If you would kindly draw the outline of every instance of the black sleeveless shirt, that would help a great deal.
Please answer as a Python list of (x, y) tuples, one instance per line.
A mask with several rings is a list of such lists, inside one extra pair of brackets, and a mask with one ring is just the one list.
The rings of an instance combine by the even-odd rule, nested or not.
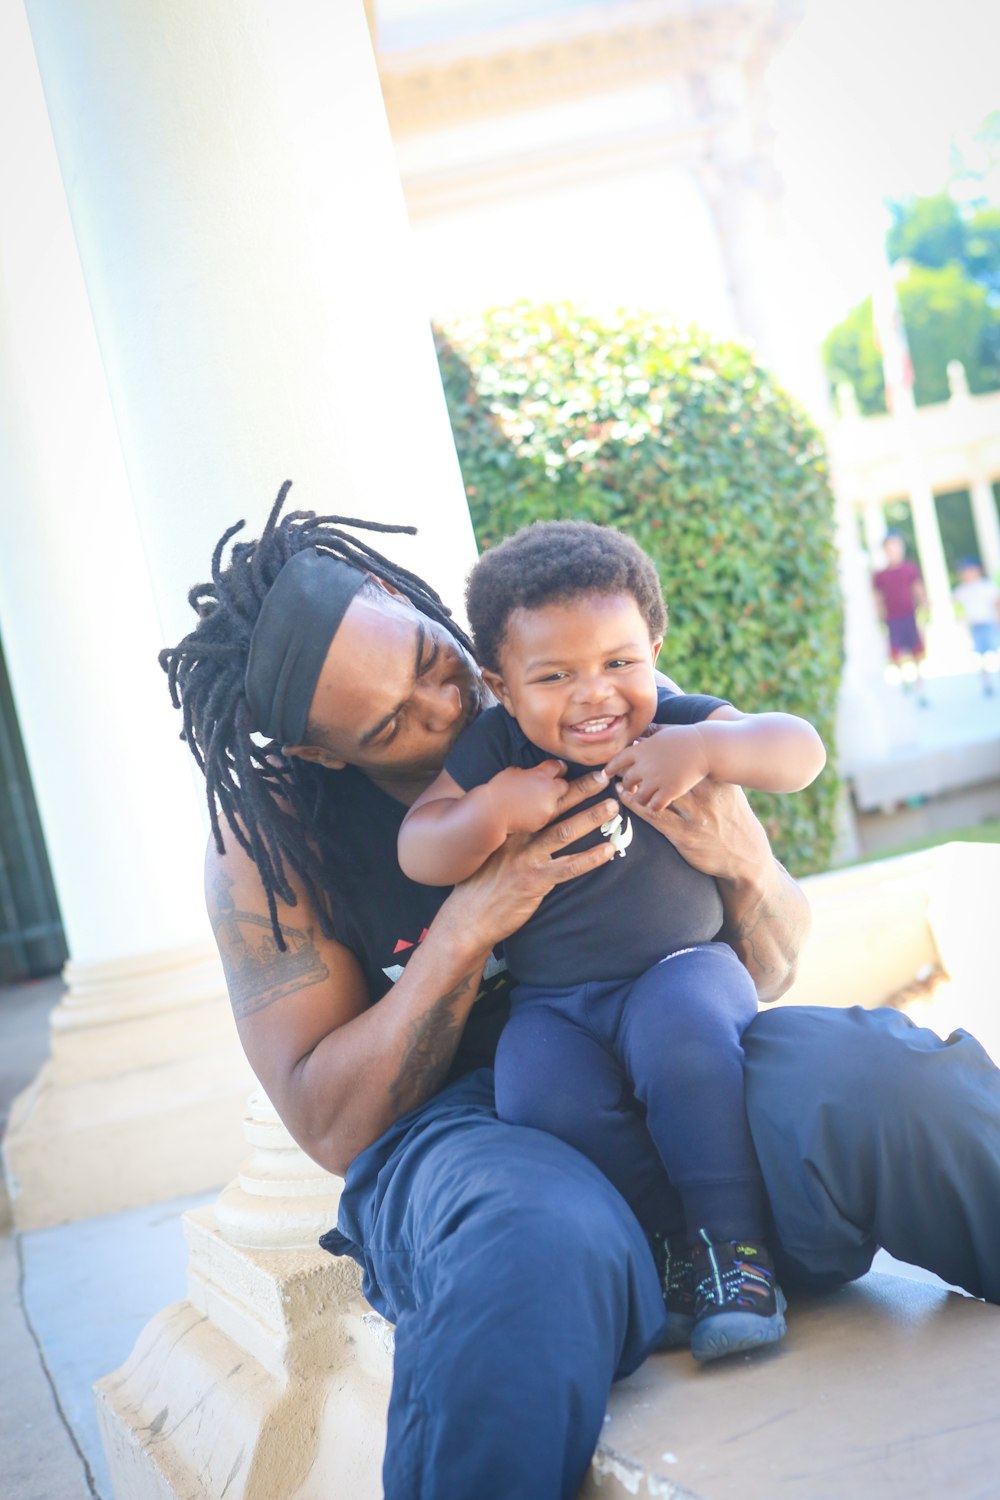
[[(408, 879), (397, 865), (397, 836), (408, 807), (387, 795), (358, 770), (349, 767), (330, 774), (329, 797), (319, 816), (330, 816), (343, 852), (347, 878), (333, 903), (334, 936), (360, 962), (372, 1004), (381, 999), (400, 976), (448, 894), (447, 889), (422, 886)], [(509, 1012), (510, 977), (503, 962), (494, 958), (488, 963), (478, 995), (470, 1013), (448, 1078), (453, 1078), (482, 1066), (492, 1066), (496, 1043)]]

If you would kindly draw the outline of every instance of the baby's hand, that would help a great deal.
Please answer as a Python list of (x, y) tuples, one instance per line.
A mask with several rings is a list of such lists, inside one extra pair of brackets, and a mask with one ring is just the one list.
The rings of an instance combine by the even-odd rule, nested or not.
[(659, 813), (709, 775), (708, 757), (697, 725), (661, 725), (652, 733), (637, 740), (613, 757), (606, 766), (609, 776), (617, 777), (639, 805)]
[(542, 829), (555, 819), (568, 785), (564, 777), (565, 763), (556, 759), (549, 759), (530, 769), (509, 767), (498, 773), (489, 784), (489, 789), (506, 821), (508, 833), (531, 833)]

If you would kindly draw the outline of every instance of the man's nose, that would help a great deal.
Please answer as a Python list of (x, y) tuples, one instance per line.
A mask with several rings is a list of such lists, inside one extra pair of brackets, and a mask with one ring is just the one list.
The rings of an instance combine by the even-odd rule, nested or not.
[(445, 683), (434, 686), (424, 686), (421, 692), (421, 709), (425, 726), (429, 730), (439, 733), (451, 728), (463, 712), (463, 707), (460, 689), (455, 683)]

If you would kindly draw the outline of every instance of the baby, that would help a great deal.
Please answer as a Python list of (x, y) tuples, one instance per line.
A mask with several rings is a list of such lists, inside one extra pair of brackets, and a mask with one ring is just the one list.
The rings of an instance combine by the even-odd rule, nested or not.
[[(741, 1036), (758, 1009), (754, 985), (731, 949), (717, 940), (724, 914), (715, 881), (690, 867), (658, 829), (622, 808), (602, 826), (609, 853), (605, 866), (555, 887), (503, 949), (515, 982), (511, 1014), (496, 1053), (496, 1099), (502, 1119), (554, 1132), (591, 1157), (621, 1191), (651, 1238), (664, 1281), (668, 1344), (690, 1343), (695, 1358), (705, 1361), (782, 1338), (785, 1302), (765, 1246), (765, 1200), (745, 1115)], [(667, 618), (654, 566), (635, 543), (615, 530), (577, 522), (535, 523), (481, 556), (467, 583), (467, 607), (484, 676), (499, 700), (460, 735), (441, 774), (406, 814), (399, 838), (399, 862), (410, 879), (447, 886), (467, 878), (511, 835), (535, 831), (556, 819), (567, 781), (603, 764), (611, 793), (616, 779), (649, 811), (659, 812), (706, 776), (768, 791), (795, 791), (812, 782), (826, 762), (822, 742), (809, 723), (786, 714), (744, 715), (720, 698), (682, 694), (658, 684), (654, 669)]]

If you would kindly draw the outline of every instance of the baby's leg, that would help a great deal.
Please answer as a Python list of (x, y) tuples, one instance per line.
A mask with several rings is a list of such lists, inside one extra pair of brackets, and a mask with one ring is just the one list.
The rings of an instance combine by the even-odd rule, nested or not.
[(647, 1128), (682, 1199), (690, 1234), (704, 1228), (713, 1239), (764, 1241), (765, 1215), (761, 1178), (747, 1122), (743, 1075), (742, 1033), (757, 1013), (756, 991), (747, 971), (726, 945), (712, 943), (674, 953), (634, 982), (622, 1015), (618, 1044), (637, 1098), (647, 1111)]
[(619, 1041), (637, 1098), (647, 1107), (647, 1125), (683, 1202), (690, 1244), (691, 1350), (697, 1360), (710, 1360), (781, 1340), (785, 1332), (785, 1299), (774, 1278), (773, 1264), (764, 1243), (765, 1211), (761, 1178), (748, 1126), (744, 1096), (742, 1034), (757, 1012), (756, 992), (746, 971), (726, 945), (708, 944), (673, 954), (636, 981), (623, 1012)]
[(515, 993), (512, 1015), (501, 1036), (496, 1055), (495, 1074), (497, 1112), (502, 1120), (543, 1130), (562, 1139), (590, 1158), (606, 1175), (630, 1205), (643, 1228), (652, 1236), (680, 1229), (683, 1221), (679, 1202), (633, 1097), (624, 1069), (608, 1042), (615, 1032), (629, 984), (590, 984), (575, 990), (543, 991), (522, 986)]

